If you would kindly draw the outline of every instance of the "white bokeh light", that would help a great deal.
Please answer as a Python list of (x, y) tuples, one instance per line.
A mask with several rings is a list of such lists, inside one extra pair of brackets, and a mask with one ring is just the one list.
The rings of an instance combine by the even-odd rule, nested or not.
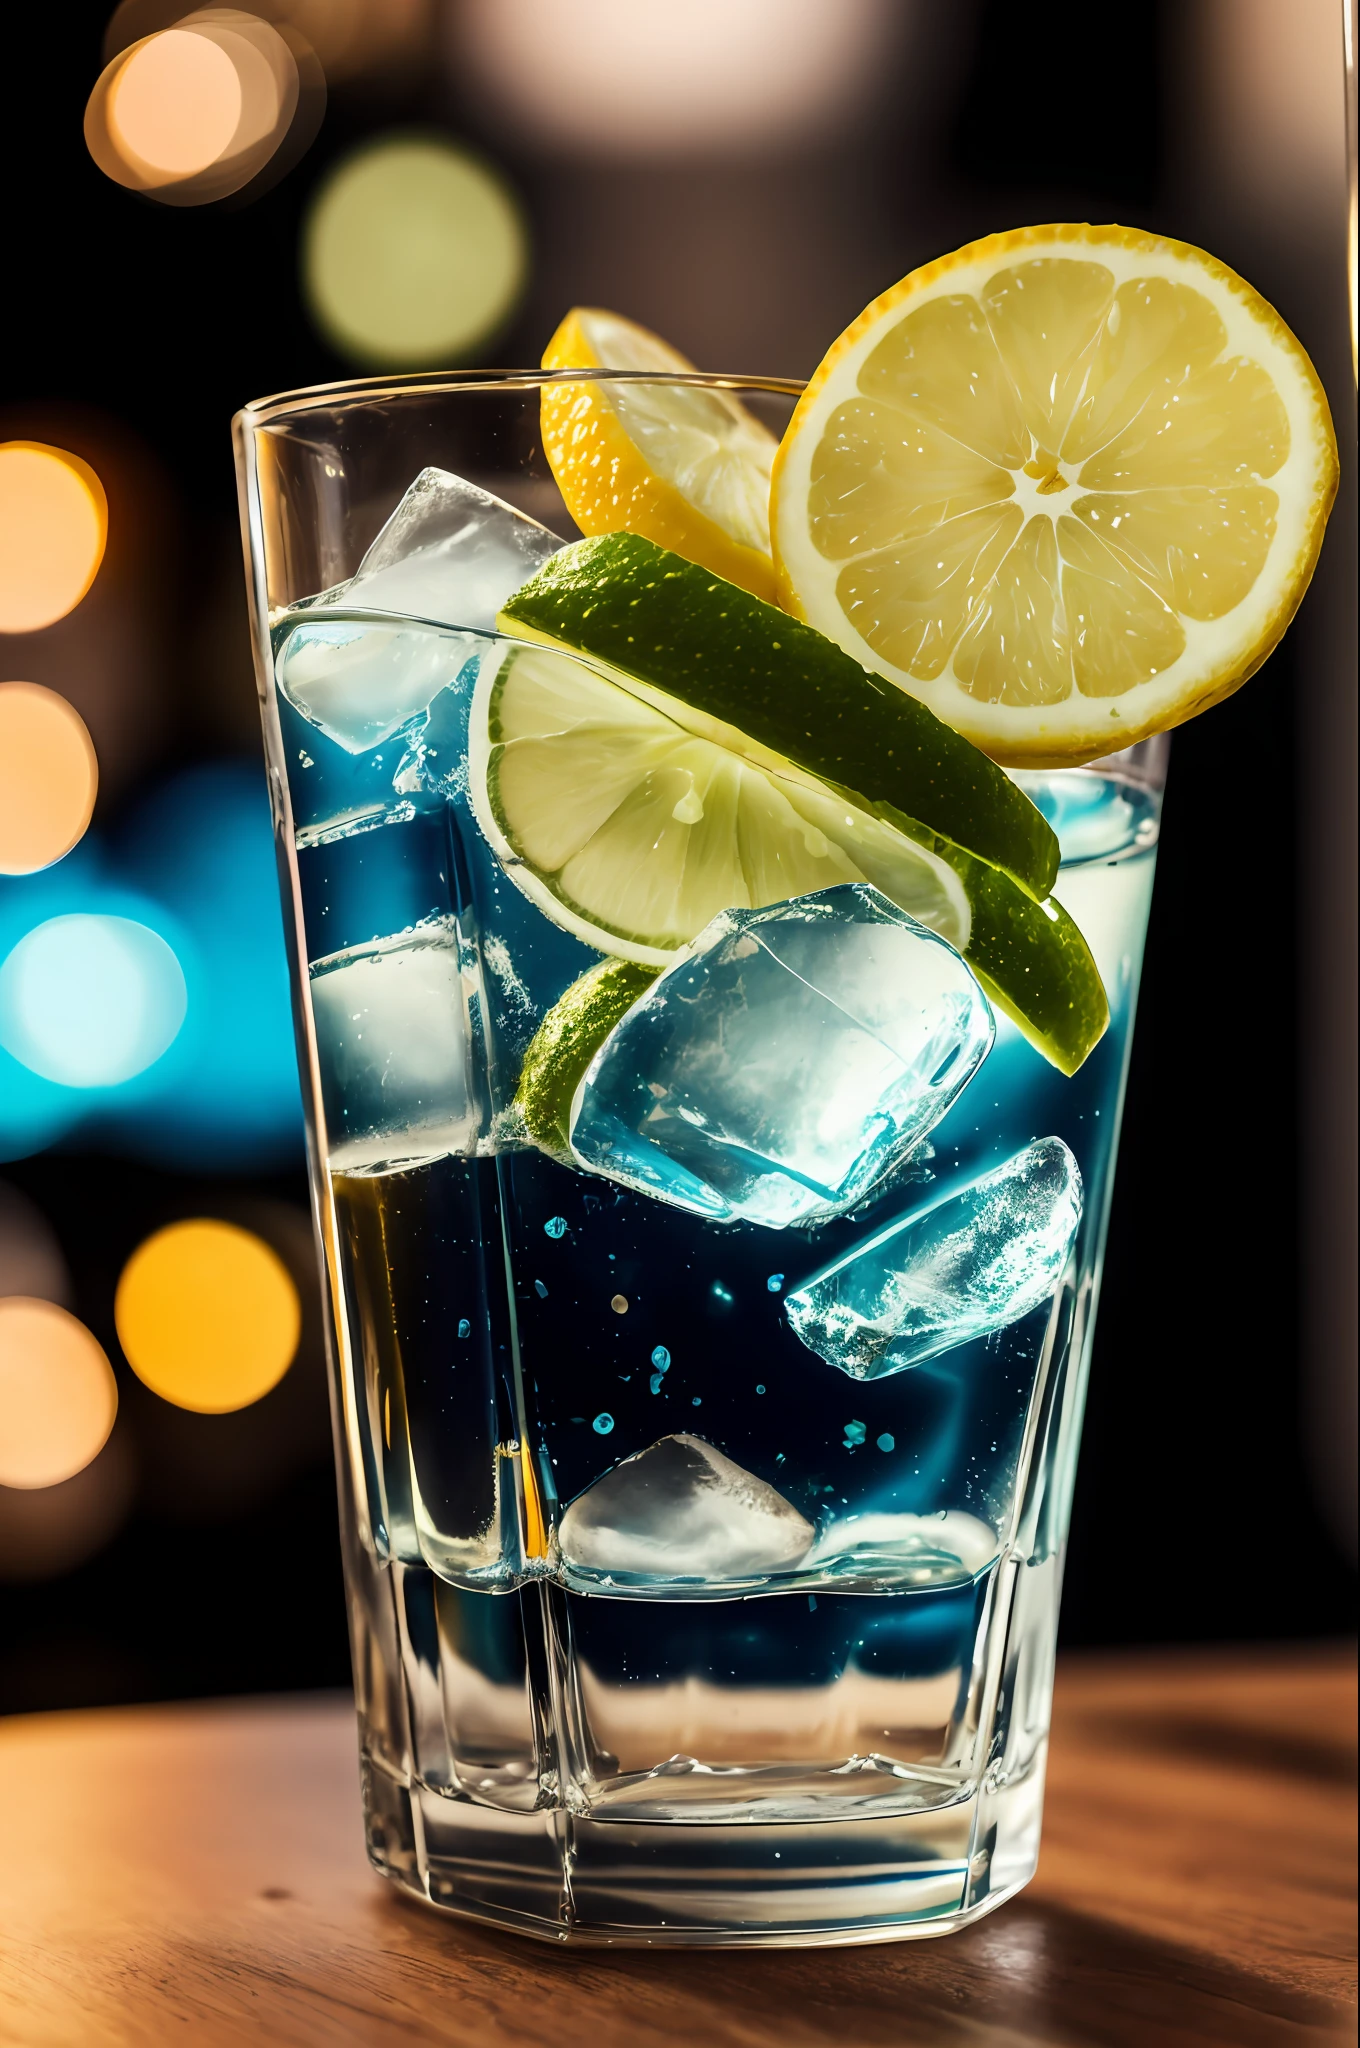
[(451, 61), (473, 93), (534, 139), (589, 155), (657, 156), (761, 149), (783, 140), (807, 141), (847, 120), (871, 86), (911, 0), (686, 0), (683, 6), (657, 0), (463, 0), (451, 16)]

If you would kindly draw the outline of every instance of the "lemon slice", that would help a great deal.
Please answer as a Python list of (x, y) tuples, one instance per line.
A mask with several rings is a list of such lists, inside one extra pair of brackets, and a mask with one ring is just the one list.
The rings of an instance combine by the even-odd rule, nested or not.
[(478, 822), (515, 883), (558, 924), (605, 953), (644, 965), (663, 968), (723, 909), (763, 906), (844, 882), (866, 880), (964, 952), (969, 940), (972, 913), (962, 881), (949, 863), (814, 778), (763, 753), (733, 729), (651, 691), (646, 702), (632, 679), (549, 648), (511, 647), (499, 667), (480, 678), (471, 712), (468, 782)]
[(988, 238), (915, 272), (874, 302), (832, 347), (801, 398), (777, 457), (772, 488), (773, 543), (781, 602), (1001, 761), (1015, 766), (1079, 764), (1187, 720), (1234, 691), (1265, 659), (1286, 629), (1312, 573), (1337, 481), (1336, 445), (1325, 397), (1306, 353), (1270, 306), (1228, 268), (1194, 247), (1116, 227), (1037, 226)]
[[(542, 442), (570, 515), (586, 535), (623, 530), (639, 533), (771, 601), (776, 595), (769, 534), (769, 483), (777, 442), (737, 399), (724, 391), (658, 382), (645, 384), (581, 382), (544, 386), (541, 399)], [(693, 374), (694, 365), (647, 329), (600, 309), (574, 308), (561, 323), (543, 355), (543, 367)]]

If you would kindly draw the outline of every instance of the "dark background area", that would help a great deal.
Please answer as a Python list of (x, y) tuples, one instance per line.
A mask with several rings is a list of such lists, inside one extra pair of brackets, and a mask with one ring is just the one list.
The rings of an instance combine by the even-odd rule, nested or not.
[[(362, 134), (421, 123), (472, 142), (501, 166), (525, 202), (534, 243), (534, 269), (523, 307), (491, 353), (499, 364), (532, 364), (569, 303), (604, 303), (657, 328), (704, 367), (802, 376), (867, 300), (914, 266), (977, 235), (1041, 219), (1117, 219), (1209, 245), (1275, 301), (1313, 356), (1331, 395), (1346, 464), (1355, 452), (1340, 188), (1264, 204), (1224, 138), (1222, 6), (1129, 4), (1094, 27), (1089, 7), (989, 1), (904, 9), (891, 66), (848, 126), (767, 156), (622, 165), (574, 159), (503, 131), (448, 63), (384, 85), (336, 89), (313, 148), (276, 188), (250, 205), (177, 210), (138, 199), (101, 176), (80, 140), (83, 106), (101, 66), (104, 5), (24, 6), (5, 25), (9, 112), (0, 132), (9, 278), (0, 438), (43, 438), (92, 456), (121, 437), (141, 485), (138, 570), (154, 597), (138, 680), (142, 740), (123, 769), (106, 757), (99, 823), (107, 827), (172, 766), (233, 754), (258, 759), (229, 434), (230, 414), (249, 397), (350, 373), (311, 328), (297, 289), (298, 220), (318, 176)], [(1331, 687), (1353, 629), (1354, 476), (1297, 629), (1244, 692), (1176, 736), (1077, 1497), (1063, 1621), (1067, 1645), (1333, 1635), (1351, 1628), (1354, 1579), (1343, 1554), (1345, 1506), (1317, 1449), (1348, 1426), (1337, 1384), (1307, 1364), (1327, 1344), (1299, 1201), (1336, 1206), (1305, 1145), (1315, 1017), (1329, 999), (1311, 964), (1346, 925), (1346, 897), (1318, 900), (1315, 765), (1336, 746)], [(344, 1683), (348, 1672), (324, 1384), (300, 1147), (273, 1172), (203, 1179), (62, 1148), (0, 1168), (51, 1223), (74, 1279), (74, 1307), (119, 1371), (122, 1524), (105, 1545), (69, 1571), (0, 1586), (0, 1710)], [(201, 1418), (157, 1403), (121, 1364), (112, 1319), (113, 1284), (129, 1251), (160, 1223), (203, 1212), (246, 1220), (268, 1209), (291, 1244), (309, 1316), (297, 1365), (271, 1396), (235, 1417)], [(0, 635), (2, 672), (33, 675), (33, 661)]]

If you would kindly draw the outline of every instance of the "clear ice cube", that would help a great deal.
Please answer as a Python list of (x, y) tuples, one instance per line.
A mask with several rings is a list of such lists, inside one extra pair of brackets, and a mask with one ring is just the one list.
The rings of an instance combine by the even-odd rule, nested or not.
[(480, 1129), (474, 1078), (470, 999), (473, 978), (462, 962), (456, 933), (441, 925), (379, 941), (371, 947), (350, 949), (312, 966), (310, 984), (331, 1169), (355, 1174), (475, 1152)]
[(866, 1511), (830, 1522), (803, 1562), (803, 1569), (830, 1577), (885, 1578), (903, 1585), (940, 1585), (973, 1579), (996, 1558), (1000, 1547), (998, 1535), (988, 1523), (962, 1510), (942, 1510), (932, 1514)]
[(845, 884), (767, 908), (722, 912), (626, 1015), (597, 1054), (575, 1095), (570, 1136), (574, 1152), (586, 1168), (692, 1212), (723, 1222), (744, 1218), (774, 1228), (817, 1222), (851, 1208), (901, 1163), (951, 1105), (991, 1047), (995, 1028), (988, 1002), (958, 952), (867, 884)]
[(1077, 1162), (1062, 1139), (1051, 1137), (1036, 1141), (996, 1169), (924, 1209), (913, 1212), (877, 1232), (784, 1296), (789, 1321), (801, 1341), (825, 1361), (860, 1381), (886, 1377), (1019, 1320), (1051, 1296), (1059, 1283), (1082, 1213), (1082, 1182)]
[[(277, 662), (279, 687), (304, 714), (350, 752), (368, 751), (429, 706), (432, 700), (485, 645), (474, 636), (493, 632), (499, 606), (564, 544), (558, 537), (505, 502), (456, 475), (432, 467), (421, 471), (363, 558), (353, 579), (326, 593), (290, 635)], [(400, 613), (470, 632), (466, 634), (325, 620), (325, 610), (335, 606)]]
[[(448, 630), (368, 624), (357, 620), (327, 620), (319, 608), (292, 627), (274, 662), (279, 690), (304, 717), (353, 756), (368, 753), (429, 707), (435, 697), (494, 646), (493, 642)], [(390, 786), (391, 769), (382, 778)]]
[(561, 1521), (558, 1543), (567, 1569), (616, 1579), (645, 1578), (650, 1582), (743, 1580), (795, 1567), (813, 1542), (814, 1528), (781, 1494), (699, 1437), (681, 1433), (664, 1438), (622, 1462), (571, 1503)]
[(556, 535), (499, 498), (453, 473), (429, 466), (419, 474), (363, 558), (351, 582), (326, 598), (328, 603), (400, 612), (454, 626), (490, 633), (504, 600), (539, 570), (565, 543)]

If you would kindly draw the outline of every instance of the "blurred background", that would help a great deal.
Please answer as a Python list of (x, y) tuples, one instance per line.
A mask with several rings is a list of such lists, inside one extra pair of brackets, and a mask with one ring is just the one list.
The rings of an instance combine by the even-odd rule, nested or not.
[(344, 1683), (348, 1674), (317, 1290), (281, 932), (244, 603), (229, 420), (247, 398), (373, 368), (533, 364), (569, 304), (604, 304), (655, 328), (705, 368), (804, 376), (868, 299), (913, 267), (980, 234), (1038, 220), (1113, 219), (1203, 243), (1255, 282), (1302, 337), (1332, 397), (1344, 486), (1315, 584), (1285, 645), (1231, 703), (1176, 737), (1062, 1623), (1069, 1645), (1339, 1635), (1352, 1627), (1355, 1497), (1355, 433), (1340, 0), (1136, 0), (1105, 16), (1049, 0), (273, 0), (185, 15), (183, 0), (18, 0), (4, 13), (7, 366), (0, 406), (0, 1711)]

